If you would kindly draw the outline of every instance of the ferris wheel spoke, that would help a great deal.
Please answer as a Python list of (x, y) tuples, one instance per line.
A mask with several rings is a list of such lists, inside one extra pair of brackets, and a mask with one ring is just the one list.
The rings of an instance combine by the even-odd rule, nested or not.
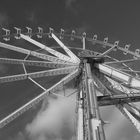
[[(28, 77), (29, 80), (39, 87), (45, 91), (46, 89), (33, 79), (30, 77)], [(25, 74), (27, 74), (27, 71), (24, 63), (22, 63), (23, 69)], [(24, 59), (25, 61), (28, 57), (28, 54)]]
[(6, 58), (0, 58), (0, 63), (13, 64), (22, 64), (30, 66), (37, 66), (41, 67), (56, 68), (60, 68), (70, 66), (75, 66), (69, 63), (66, 63), (52, 62), (39, 61), (29, 60), (23, 59), (25, 60), (20, 59), (16, 59)]
[(121, 112), (125, 117), (126, 115), (126, 119), (127, 117), (134, 126), (135, 126), (139, 133), (140, 131), (140, 112), (128, 104), (124, 104), (124, 105), (119, 104), (115, 106), (121, 111)]
[(76, 67), (67, 67), (65, 68), (54, 69), (52, 70), (47, 70), (39, 72), (28, 73), (16, 75), (1, 77), (0, 78), (0, 83), (11, 82), (15, 81), (24, 80), (28, 78), (29, 77), (34, 78), (38, 78), (48, 76), (54, 76), (58, 75), (67, 74), (72, 72), (76, 69), (78, 68)]
[(136, 61), (140, 61), (140, 59), (128, 59), (126, 60), (113, 61), (109, 62), (104, 62), (104, 64), (115, 64), (124, 63), (128, 63)]
[(124, 83), (128, 86), (129, 86), (133, 88), (140, 89), (140, 79), (138, 78), (133, 77), (130, 75), (124, 72), (118, 70), (112, 67), (106, 65), (100, 64), (96, 65), (96, 66), (99, 70), (101, 72), (105, 74), (106, 75), (110, 76), (111, 78), (115, 78), (115, 79), (120, 81)]
[(37, 104), (52, 92), (55, 92), (58, 88), (62, 87), (62, 86), (70, 81), (78, 75), (79, 73), (78, 69), (76, 69), (76, 70), (66, 76), (60, 81), (54, 85), (50, 88), (46, 90), (38, 96), (33, 99), (18, 109), (6, 117), (0, 121), (0, 128), (2, 128), (15, 119), (31, 108), (35, 105)]
[(140, 71), (133, 70), (133, 71), (126, 69), (118, 69), (118, 70), (126, 72), (136, 73), (140, 73)]
[[(116, 90), (121, 92), (119, 93), (123, 93), (128, 95), (128, 97), (131, 93), (132, 95), (135, 94), (139, 94), (140, 92), (140, 90), (135, 89), (124, 86), (123, 83), (120, 83), (108, 77), (105, 78), (111, 83), (109, 84), (111, 84), (109, 88), (114, 91), (116, 91)], [(106, 86), (108, 87), (107, 84)], [(106, 83), (105, 82), (105, 84), (106, 84)]]
[[(122, 65), (127, 68), (131, 71), (135, 71), (125, 63), (125, 61), (125, 60), (121, 60), (124, 61), (124, 62), (122, 62)], [(119, 60), (109, 56), (106, 56), (109, 58), (113, 60), (115, 61), (113, 62), (118, 62), (118, 63), (122, 61)], [(135, 73), (136, 77), (138, 77), (138, 73)], [(128, 63), (129, 61), (130, 60), (131, 62), (131, 59), (129, 59), (128, 58)], [(138, 60), (140, 59), (135, 59), (135, 61)], [(107, 62), (103, 63), (106, 64)], [(134, 59), (132, 59), (132, 60), (133, 60)], [(126, 61), (127, 62), (127, 59)], [(110, 61), (110, 63), (111, 63), (111, 62)], [(107, 64), (107, 65), (108, 65), (109, 64)]]
[(69, 48), (65, 46), (63, 42), (59, 40), (57, 36), (53, 33), (51, 35), (54, 40), (60, 45), (71, 58), (72, 61), (73, 59), (74, 63), (80, 63), (80, 59), (69, 49), (67, 49)]
[(66, 61), (64, 60), (62, 60), (53, 56), (48, 55), (36, 52), (37, 51), (32, 51), (27, 49), (21, 48), (8, 44), (7, 44), (0, 42), (0, 47), (3, 48), (17, 52), (24, 54), (33, 56), (39, 58), (50, 61), (55, 62), (59, 62), (66, 63)]
[(102, 81), (98, 79), (100, 78), (98, 78), (94, 75), (93, 74), (94, 78), (96, 84), (95, 85), (98, 90), (104, 95), (112, 95), (112, 94), (106, 87), (103, 83), (105, 82), (100, 82)]
[(54, 55), (60, 59), (66, 61), (73, 63), (74, 63), (72, 59), (71, 61), (71, 58), (57, 51), (52, 49), (41, 43), (33, 39), (32, 39), (29, 37), (25, 35), (21, 34), (21, 38), (22, 38), (27, 41), (41, 48)]
[(112, 51), (116, 48), (116, 45), (113, 45), (113, 46), (101, 54), (100, 57), (102, 57), (106, 55)]
[[(124, 104), (129, 103), (130, 106), (130, 102), (132, 105), (132, 102), (139, 102), (140, 100), (140, 94), (134, 94), (126, 95), (125, 93), (119, 94), (113, 93), (113, 94), (111, 97), (110, 95), (100, 96), (97, 97), (99, 105), (100, 106), (106, 106), (111, 105)], [(134, 108), (139, 111), (140, 110), (136, 109), (137, 108), (133, 106), (133, 108)]]
[(28, 77), (29, 80), (39, 87), (43, 90), (46, 91), (48, 89), (45, 88), (33, 79), (30, 77)]

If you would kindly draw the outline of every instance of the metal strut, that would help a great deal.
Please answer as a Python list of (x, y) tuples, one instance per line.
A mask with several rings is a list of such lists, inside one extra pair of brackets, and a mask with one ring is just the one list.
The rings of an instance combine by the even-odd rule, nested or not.
[(89, 116), (88, 121), (88, 128), (89, 132), (88, 136), (88, 140), (105, 140), (105, 136), (103, 128), (103, 126), (100, 116), (99, 109), (97, 101), (96, 91), (95, 89), (94, 80), (92, 76), (90, 65), (89, 63), (84, 62), (84, 69), (85, 71), (83, 75), (84, 77), (84, 85), (83, 85), (86, 90), (87, 101), (88, 107), (88, 112)]
[(57, 43), (62, 47), (69, 56), (71, 59), (72, 61), (73, 59), (74, 63), (80, 63), (80, 59), (69, 49), (67, 49), (69, 48), (65, 46), (63, 42), (59, 40), (57, 36), (53, 33), (52, 32), (52, 36)]
[(8, 44), (7, 44), (0, 42), (0, 47), (3, 48), (17, 52), (24, 54), (33, 56), (39, 58), (50, 61), (54, 62), (58, 62), (67, 63), (67, 61), (59, 59), (59, 58), (45, 54), (40, 53), (26, 49), (18, 47)]
[(71, 58), (55, 50), (54, 50), (47, 46), (29, 37), (25, 35), (21, 34), (21, 38), (22, 38), (27, 41), (37, 46), (42, 49), (43, 49), (52, 54), (59, 58), (59, 59), (73, 63), (74, 63), (72, 59), (71, 61)]
[(84, 111), (83, 104), (84, 106), (83, 97), (83, 91), (80, 91), (78, 99), (78, 113), (77, 111), (78, 115), (77, 128), (77, 140), (85, 140), (84, 137)]
[(74, 64), (67, 63), (53, 62), (40, 61), (28, 60), (17, 59), (5, 58), (0, 58), (0, 63), (15, 64), (22, 64), (23, 62), (24, 65), (33, 66), (45, 67), (52, 68), (61, 68), (74, 65)]
[(28, 78), (29, 77), (34, 78), (38, 78), (48, 76), (53, 76), (57, 75), (66, 74), (70, 73), (76, 70), (78, 68), (76, 67), (68, 67), (66, 68), (62, 68), (49, 70), (41, 71), (37, 72), (29, 73), (14, 75), (10, 76), (0, 77), (0, 83), (10, 82), (15, 81), (24, 80)]
[(31, 108), (35, 105), (37, 104), (52, 92), (55, 92), (58, 88), (62, 87), (62, 86), (70, 81), (74, 78), (80, 73), (78, 72), (80, 71), (76, 70), (66, 76), (60, 81), (48, 89), (44, 91), (44, 92), (33, 99), (18, 109), (12, 113), (8, 115), (8, 116), (1, 120), (0, 121), (0, 128), (2, 128), (15, 119)]
[(110, 77), (120, 81), (124, 83), (130, 87), (133, 88), (140, 89), (140, 78), (137, 78), (133, 77), (130, 75), (124, 72), (118, 70), (112, 67), (102, 64), (98, 64), (94, 66), (99, 69), (99, 71), (105, 74), (106, 75), (110, 76)]

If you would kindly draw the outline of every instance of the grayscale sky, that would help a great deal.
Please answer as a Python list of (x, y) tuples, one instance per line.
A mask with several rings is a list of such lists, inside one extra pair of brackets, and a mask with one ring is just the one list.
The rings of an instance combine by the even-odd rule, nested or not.
[[(21, 27), (29, 26), (34, 28), (38, 26), (41, 26), (48, 30), (48, 27), (52, 27), (57, 30), (61, 28), (68, 29), (80, 29), (81, 31), (85, 31), (90, 34), (96, 33), (101, 38), (108, 36), (110, 41), (119, 40), (123, 44), (132, 44), (131, 49), (133, 52), (136, 48), (140, 48), (140, 5), (138, 0), (91, 0), (0, 0), (0, 27), (11, 28), (14, 26)], [(107, 140), (139, 140), (140, 136), (135, 129), (121, 114), (115, 107), (107, 107), (101, 110), (104, 112), (102, 113), (103, 117), (106, 121), (110, 120), (110, 124), (105, 125), (106, 130)], [(25, 129), (20, 125), (20, 131), (16, 130), (17, 133), (11, 135), (11, 129), (16, 129), (14, 124), (10, 129), (6, 129), (1, 132), (0, 136), (0, 140), (4, 139), (7, 140), (33, 140), (31, 139), (40, 140), (50, 140), (57, 139), (50, 136), (46, 139), (44, 134), (37, 138), (27, 138), (21, 130)], [(29, 133), (33, 133), (37, 131), (39, 134), (42, 129), (49, 129), (46, 127), (41, 127), (40, 125), (40, 130), (29, 131), (38, 124), (33, 124), (26, 127)], [(56, 101), (60, 106), (55, 109), (61, 110), (62, 106), (65, 101), (61, 100)], [(7, 69), (4, 65), (0, 65), (0, 73)], [(48, 113), (53, 114), (54, 105), (52, 102), (51, 106), (52, 110)], [(64, 112), (58, 112), (63, 114), (68, 109), (63, 108)], [(0, 93), (0, 94), (5, 91), (2, 87)], [(23, 96), (24, 92), (18, 88), (19, 93), (21, 91)], [(52, 129), (52, 131), (58, 132), (58, 130)], [(10, 95), (5, 95), (4, 99), (6, 100), (6, 97)], [(29, 86), (23, 83), (24, 87)], [(30, 88), (30, 91), (24, 91), (27, 92), (33, 92)], [(27, 113), (24, 117), (29, 117)], [(73, 131), (69, 131), (71, 136), (72, 132)], [(43, 116), (39, 116), (43, 120)], [(62, 120), (62, 116), (60, 116), (60, 120)], [(71, 130), (71, 127), (67, 128)], [(10, 96), (9, 98), (7, 100), (10, 100)], [(47, 118), (51, 121), (49, 117)], [(47, 122), (48, 126), (50, 124)], [(70, 102), (69, 100), (66, 102)], [(38, 119), (34, 119), (37, 121)]]

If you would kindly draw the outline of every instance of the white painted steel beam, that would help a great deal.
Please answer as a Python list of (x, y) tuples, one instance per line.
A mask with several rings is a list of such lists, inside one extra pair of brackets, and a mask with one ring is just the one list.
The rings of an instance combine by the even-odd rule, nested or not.
[(84, 117), (83, 102), (83, 95), (81, 94), (83, 94), (81, 90), (80, 92), (79, 95), (80, 93), (80, 98), (78, 100), (78, 112), (77, 113), (78, 117), (77, 120), (78, 118), (77, 125), (77, 140), (84, 140)]
[(61, 68), (69, 66), (75, 66), (70, 63), (67, 63), (53, 62), (40, 61), (28, 60), (17, 59), (5, 58), (0, 58), (0, 63), (13, 64), (22, 64), (30, 66), (37, 66), (41, 67), (56, 68)]
[(140, 59), (128, 59), (126, 60), (122, 60), (116, 61), (104, 62), (104, 64), (115, 64), (124, 63), (128, 63), (136, 61), (140, 61)]
[(22, 38), (27, 41), (39, 47), (39, 48), (43, 49), (52, 54), (59, 58), (59, 59), (73, 63), (74, 63), (71, 59), (71, 58), (55, 50), (54, 50), (47, 46), (29, 37), (25, 35), (21, 34), (21, 38)]
[(67, 49), (69, 48), (65, 46), (63, 42), (59, 40), (57, 36), (53, 33), (51, 34), (54, 39), (65, 51), (70, 57), (74, 64), (75, 63), (80, 63), (80, 59), (69, 49)]
[(0, 77), (0, 83), (10, 82), (15, 81), (24, 80), (28, 78), (29, 77), (34, 78), (38, 78), (48, 76), (53, 76), (57, 75), (66, 74), (70, 73), (77, 69), (77, 67), (69, 67), (65, 68), (62, 68), (49, 70), (41, 71), (37, 72), (29, 73), (14, 75), (10, 76)]
[(37, 57), (38, 58), (39, 58), (50, 61), (55, 62), (59, 62), (66, 63), (66, 61), (62, 60), (60, 60), (60, 59), (53, 56), (48, 55), (40, 53), (26, 49), (18, 47), (8, 44), (7, 44), (0, 42), (0, 47), (3, 48), (17, 52), (24, 54), (25, 54)]
[(15, 119), (31, 108), (37, 104), (41, 101), (52, 92), (55, 92), (58, 88), (62, 87), (62, 86), (70, 81), (74, 78), (80, 73), (78, 72), (80, 71), (76, 70), (74, 71), (68, 75), (66, 76), (60, 81), (45, 91), (41, 94), (36, 97), (21, 107), (12, 113), (8, 115), (8, 116), (1, 120), (0, 121), (0, 128), (2, 128)]
[(86, 85), (85, 86), (87, 89), (87, 95), (86, 93), (87, 97), (87, 99), (89, 110), (88, 108), (91, 118), (89, 120), (90, 132), (89, 132), (91, 136), (91, 139), (89, 140), (105, 140), (105, 136), (103, 128), (103, 125), (101, 119), (98, 105), (97, 101), (97, 97), (95, 88), (94, 81), (91, 71), (90, 64), (86, 63), (84, 63), (86, 75), (85, 76)]
[(103, 74), (110, 76), (108, 77), (114, 78), (120, 81), (133, 88), (140, 89), (140, 79), (138, 78), (133, 77), (130, 75), (124, 72), (118, 70), (109, 66), (101, 64), (99, 64), (95, 66), (101, 71), (99, 72), (105, 73)]
[(140, 92), (140, 90), (126, 87), (118, 82), (106, 76), (107, 80), (111, 83), (111, 89), (115, 89), (120, 91), (124, 93), (129, 95), (130, 94), (137, 94), (135, 93), (139, 94)]

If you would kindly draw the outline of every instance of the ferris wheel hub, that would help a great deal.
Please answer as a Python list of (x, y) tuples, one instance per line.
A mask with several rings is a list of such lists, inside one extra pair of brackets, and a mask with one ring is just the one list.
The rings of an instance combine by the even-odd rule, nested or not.
[(92, 65), (96, 63), (104, 63), (104, 57), (99, 55), (100, 54), (94, 53), (91, 54), (93, 55), (90, 55), (86, 52), (88, 51), (81, 51), (81, 53), (80, 51), (78, 55), (83, 63), (83, 61), (86, 61), (88, 63), (92, 64)]

